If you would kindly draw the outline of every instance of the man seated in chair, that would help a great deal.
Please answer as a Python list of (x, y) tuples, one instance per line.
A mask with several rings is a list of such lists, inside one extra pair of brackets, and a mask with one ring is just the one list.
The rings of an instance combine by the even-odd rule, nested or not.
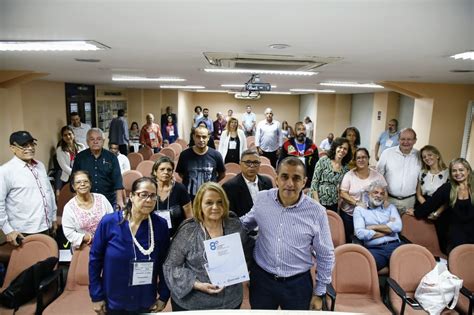
[(390, 204), (386, 207), (384, 206), (386, 192), (386, 188), (383, 183), (376, 181), (369, 185), (367, 193), (367, 207), (357, 206), (354, 211), (354, 228), (356, 237), (362, 241), (364, 245), (371, 253), (374, 256), (378, 271), (388, 265), (392, 253), (401, 243), (398, 234), (402, 229), (402, 222), (397, 209), (394, 205)]

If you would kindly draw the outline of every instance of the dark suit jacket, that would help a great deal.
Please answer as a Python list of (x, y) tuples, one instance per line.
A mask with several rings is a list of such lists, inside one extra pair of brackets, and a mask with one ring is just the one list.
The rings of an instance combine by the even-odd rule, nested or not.
[[(230, 205), (230, 209), (228, 210), (235, 212), (239, 217), (244, 215), (249, 212), (253, 205), (252, 199), (246, 183), (244, 179), (242, 174), (240, 173), (230, 180), (229, 180), (222, 185), (228, 197)], [(271, 180), (263, 176), (258, 175), (258, 185), (259, 191), (266, 190), (273, 188)]]

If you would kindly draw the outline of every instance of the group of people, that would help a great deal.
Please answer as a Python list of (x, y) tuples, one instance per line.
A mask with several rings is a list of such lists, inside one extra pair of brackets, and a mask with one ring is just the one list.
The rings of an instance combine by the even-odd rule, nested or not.
[[(265, 109), (265, 119), (257, 123), (249, 105), (245, 114), (250, 118), (241, 124), (230, 112), (222, 130), (203, 113), (196, 116), (190, 146), (180, 154), (177, 164), (166, 156), (156, 161), (150, 174), (134, 182), (129, 196), (124, 200), (120, 158), (121, 143), (112, 143), (109, 150), (104, 149), (104, 135), (101, 129), (84, 127), (80, 120), (62, 128), (56, 156), (62, 169), (61, 185), (69, 184), (75, 195), (64, 207), (62, 226), (65, 235), (74, 249), (91, 245), (90, 266), (90, 294), (97, 313), (150, 312), (163, 310), (170, 296), (173, 310), (239, 308), (243, 299), (241, 283), (222, 288), (212, 284), (206, 269), (205, 240), (238, 233), (245, 249), (255, 242), (248, 265), (250, 272), (250, 305), (257, 309), (321, 309), (326, 286), (331, 280), (334, 257), (326, 210), (339, 212), (343, 220), (348, 243), (355, 234), (374, 256), (378, 270), (387, 265), (391, 254), (401, 243), (398, 234), (402, 230), (401, 214), (435, 220), (441, 248), (448, 252), (457, 245), (474, 242), (474, 210), (471, 185), (472, 171), (468, 162), (460, 157), (446, 166), (438, 149), (428, 145), (417, 151), (415, 130), (408, 128), (398, 131), (398, 121), (392, 120), (377, 142), (376, 169), (369, 167), (369, 150), (360, 146), (360, 134), (356, 127), (348, 127), (339, 138), (328, 134), (328, 146), (317, 148), (308, 134), (308, 122), (297, 122), (287, 139), (279, 122), (274, 120), (272, 108)], [(15, 157), (0, 167), (0, 226), (11, 245), (19, 246), (22, 237), (41, 232), (53, 236), (57, 230), (55, 197), (42, 163), (34, 158), (37, 140), (26, 130), (11, 133), (9, 145)], [(142, 142), (152, 148), (160, 148), (163, 129), (154, 123), (153, 114), (147, 114), (147, 123), (138, 134)], [(262, 156), (268, 157), (276, 169), (276, 189), (268, 178), (259, 174)], [(222, 185), (217, 184), (225, 175), (225, 163), (238, 163), (242, 172)], [(316, 282), (312, 282), (309, 270), (314, 265), (313, 256), (318, 266)], [(210, 136), (219, 136), (218, 150), (210, 148)], [(254, 135), (255, 148), (248, 148), (246, 137)], [(176, 122), (169, 107), (162, 118)], [(174, 170), (182, 177), (182, 184), (174, 181)], [(113, 124), (122, 124), (123, 114)], [(223, 115), (216, 120), (223, 126)]]

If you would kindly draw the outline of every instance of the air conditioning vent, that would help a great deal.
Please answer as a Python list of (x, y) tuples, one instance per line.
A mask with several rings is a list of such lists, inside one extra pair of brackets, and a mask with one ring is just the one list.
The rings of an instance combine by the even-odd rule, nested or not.
[(219, 67), (233, 69), (258, 69), (275, 70), (298, 71), (311, 71), (327, 64), (342, 60), (342, 57), (328, 57), (306, 56), (277, 55), (257, 54), (219, 53), (221, 52), (204, 52), (204, 55), (209, 63), (214, 66)]

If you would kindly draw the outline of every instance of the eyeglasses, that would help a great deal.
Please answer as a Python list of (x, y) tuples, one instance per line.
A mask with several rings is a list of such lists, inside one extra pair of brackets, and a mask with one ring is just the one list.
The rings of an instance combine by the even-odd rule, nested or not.
[(257, 167), (262, 163), (259, 161), (252, 161), (248, 160), (246, 161), (240, 161), (243, 163), (247, 166), (250, 167)]
[(28, 142), (30, 143), (27, 143), (21, 146), (15, 143), (14, 145), (13, 143), (13, 146), (23, 151), (25, 151), (29, 149), (35, 149), (35, 148), (37, 144), (33, 142)]
[(366, 160), (369, 158), (366, 156), (360, 156), (356, 157), (356, 160)]
[(137, 192), (135, 193), (140, 199), (145, 200), (147, 200), (149, 198), (154, 201), (156, 201), (158, 199), (158, 195), (154, 193), (142, 192)]
[(77, 185), (86, 184), (90, 184), (90, 181), (88, 180), (77, 180), (79, 181), (74, 181), (74, 184)]

